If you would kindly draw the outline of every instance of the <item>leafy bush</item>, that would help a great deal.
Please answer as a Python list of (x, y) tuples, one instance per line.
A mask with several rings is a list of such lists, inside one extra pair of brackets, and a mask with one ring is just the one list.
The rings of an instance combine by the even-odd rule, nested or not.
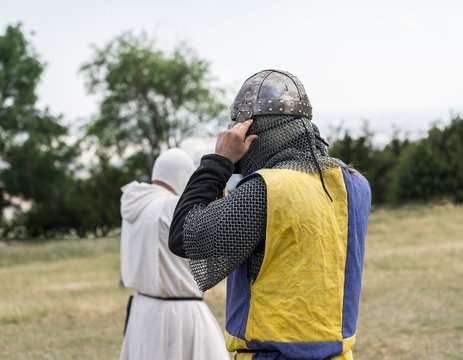
[(436, 125), (430, 129), (427, 137), (414, 143), (404, 151), (394, 172), (392, 187), (392, 191), (396, 200), (431, 199), (442, 197), (450, 198), (456, 201), (463, 201), (463, 119), (456, 115), (449, 125), (440, 130)]

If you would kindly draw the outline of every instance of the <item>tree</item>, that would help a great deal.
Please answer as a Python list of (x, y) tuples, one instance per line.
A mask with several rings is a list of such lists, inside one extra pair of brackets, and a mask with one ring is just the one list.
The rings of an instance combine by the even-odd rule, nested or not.
[(428, 136), (413, 143), (404, 151), (394, 172), (392, 188), (396, 200), (428, 200), (442, 197), (459, 201), (463, 201), (463, 119), (456, 115), (449, 125), (441, 129), (434, 125), (428, 132)]
[[(21, 24), (14, 26), (8, 26), (4, 35), (0, 36), (0, 192), (2, 196), (0, 205), (4, 207), (12, 205), (11, 199), (16, 198), (23, 202), (27, 200), (32, 201), (32, 207), (56, 206), (66, 191), (66, 185), (70, 177), (69, 164), (76, 156), (78, 152), (76, 146), (70, 146), (65, 142), (68, 131), (66, 127), (60, 124), (60, 117), (53, 116), (48, 109), (41, 111), (36, 107), (37, 96), (36, 88), (44, 68), (36, 52), (24, 35), (21, 28)], [(47, 221), (44, 212), (41, 220)]]
[[(105, 46), (99, 49), (95, 47), (92, 60), (82, 66), (81, 70), (86, 78), (86, 86), (89, 93), (99, 95), (101, 99), (99, 112), (87, 127), (87, 134), (98, 138), (99, 145), (109, 149), (109, 153), (116, 151), (122, 156), (128, 147), (132, 152), (146, 154), (144, 168), (150, 168), (163, 143), (168, 147), (179, 146), (184, 138), (193, 134), (199, 128), (207, 128), (211, 121), (218, 118), (224, 107), (218, 99), (223, 92), (212, 88), (208, 63), (198, 58), (188, 46), (181, 44), (169, 55), (155, 47), (155, 43), (144, 34), (136, 36), (130, 33), (126, 33), (111, 41)], [(138, 155), (137, 160), (141, 159), (144, 155)]]
[(378, 148), (374, 149), (373, 161), (369, 170), (369, 175), (371, 187), (372, 189), (373, 199), (375, 203), (383, 203), (392, 201), (394, 198), (392, 191), (391, 185), (395, 170), (402, 154), (403, 150), (407, 148), (409, 144), (409, 140), (406, 138), (403, 140), (399, 139), (398, 132), (395, 132), (391, 141), (383, 148)]
[(133, 174), (127, 171), (127, 167), (117, 167), (110, 164), (107, 158), (101, 158), (98, 164), (90, 170), (90, 174), (89, 178), (82, 181), (83, 191), (83, 196), (80, 200), (76, 199), (75, 203), (81, 200), (81, 220), (83, 229), (86, 231), (91, 231), (95, 237), (101, 236), (105, 236), (113, 229), (119, 227), (121, 223), (120, 208), (121, 187), (133, 180)]
[(2, 214), (4, 208), (11, 204), (9, 198), (2, 176), (4, 169), (10, 165), (5, 157), (5, 152), (9, 147), (10, 144), (15, 142), (15, 137), (21, 131), (34, 115), (34, 105), (37, 99), (35, 90), (39, 77), (43, 70), (41, 63), (37, 60), (37, 56), (34, 51), (30, 46), (22, 33), (20, 24), (13, 26), (8, 26), (4, 35), (0, 35), (0, 170), (3, 170), (0, 174), (0, 214)]
[(374, 134), (370, 129), (368, 121), (364, 119), (363, 123), (361, 135), (355, 138), (351, 136), (349, 131), (345, 130), (341, 138), (342, 126), (340, 126), (336, 129), (335, 139), (330, 138), (331, 145), (329, 149), (330, 155), (340, 159), (347, 164), (350, 164), (357, 168), (363, 172), (367, 172), (371, 168), (371, 164), (373, 160), (374, 150), (372, 142)]
[(375, 147), (372, 142), (374, 134), (369, 128), (368, 122), (364, 121), (363, 127), (361, 135), (355, 138), (350, 135), (349, 131), (345, 130), (341, 138), (342, 127), (335, 128), (335, 140), (330, 148), (330, 155), (339, 158), (348, 164), (352, 164), (356, 168), (367, 178), (370, 184), (372, 193), (372, 201), (375, 203), (382, 203), (390, 201), (393, 197), (391, 187), (392, 177), (402, 152), (409, 144), (408, 139), (400, 140), (398, 136), (398, 130), (395, 131), (392, 140), (383, 148)]

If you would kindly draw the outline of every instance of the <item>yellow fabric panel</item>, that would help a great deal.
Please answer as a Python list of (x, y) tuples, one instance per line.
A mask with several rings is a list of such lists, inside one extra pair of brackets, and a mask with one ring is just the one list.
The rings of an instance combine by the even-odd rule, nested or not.
[(249, 349), (246, 343), (246, 341), (234, 336), (230, 334), (225, 330), (224, 333), (226, 345), (226, 347), (229, 352), (233, 352), (237, 349)]
[(353, 360), (352, 350), (351, 349), (355, 343), (355, 334), (351, 337), (346, 339), (343, 339), (343, 353), (335, 357), (332, 357), (331, 360)]
[(251, 286), (251, 300), (245, 336), (247, 340), (294, 342), (342, 341), (342, 307), (347, 246), (347, 224), (348, 218), (347, 195), (341, 169), (337, 168), (322, 172), (325, 184), (333, 200), (331, 203), (324, 191), (318, 174), (309, 174), (289, 169), (263, 170), (258, 171), (267, 184), (267, 222), (265, 255), (258, 278)]
[(331, 360), (353, 360), (352, 350), (350, 349), (348, 349), (348, 350), (344, 352), (340, 355), (333, 357), (331, 357)]
[(234, 355), (234, 360), (252, 360), (253, 355), (255, 355), (255, 353), (239, 353)]

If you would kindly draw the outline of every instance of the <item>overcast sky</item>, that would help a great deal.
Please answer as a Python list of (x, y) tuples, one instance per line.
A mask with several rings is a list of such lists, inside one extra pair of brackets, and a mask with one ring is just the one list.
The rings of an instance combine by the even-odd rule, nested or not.
[(0, 8), (0, 30), (3, 34), (6, 26), (21, 21), (27, 33), (34, 31), (32, 42), (47, 65), (39, 90), (40, 104), (49, 106), (53, 113), (62, 113), (66, 121), (89, 117), (97, 108), (96, 99), (87, 95), (78, 69), (92, 54), (90, 44), (101, 46), (126, 30), (144, 31), (158, 40), (159, 47), (168, 51), (181, 41), (187, 41), (200, 57), (209, 61), (218, 85), (231, 89), (235, 94), (244, 80), (254, 73), (267, 68), (283, 69), (295, 74), (304, 84), (314, 109), (314, 120), (324, 132), (343, 121), (345, 126), (355, 130), (364, 118), (369, 119), (371, 126), (381, 137), (391, 133), (394, 125), (412, 134), (424, 134), (431, 123), (439, 119), (448, 124), (450, 112), (463, 112), (463, 1), (390, 0), (386, 1), (296, 0), (276, 1), (272, 0), (196, 1), (177, 0), (155, 1), (134, 0), (130, 1), (89, 0), (71, 1), (37, 0), (2, 1)]

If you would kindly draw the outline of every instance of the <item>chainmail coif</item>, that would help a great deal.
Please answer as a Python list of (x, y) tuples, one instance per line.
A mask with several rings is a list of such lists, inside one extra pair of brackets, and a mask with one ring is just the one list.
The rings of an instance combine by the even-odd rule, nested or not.
[[(259, 176), (250, 176), (229, 195), (206, 205), (199, 205), (190, 211), (185, 221), (183, 235), (185, 252), (189, 260), (191, 269), (200, 289), (204, 291), (211, 288), (226, 277), (246, 260), (247, 262), (249, 279), (256, 280), (264, 255), (267, 212), (267, 195), (265, 181)], [(253, 142), (248, 152), (241, 161), (243, 175), (247, 176), (262, 168), (285, 168), (310, 173), (318, 173), (316, 160), (321, 171), (346, 165), (339, 160), (328, 156), (324, 140), (321, 138), (317, 127), (309, 119), (285, 115), (256, 116), (247, 135), (256, 134), (260, 137)]]

